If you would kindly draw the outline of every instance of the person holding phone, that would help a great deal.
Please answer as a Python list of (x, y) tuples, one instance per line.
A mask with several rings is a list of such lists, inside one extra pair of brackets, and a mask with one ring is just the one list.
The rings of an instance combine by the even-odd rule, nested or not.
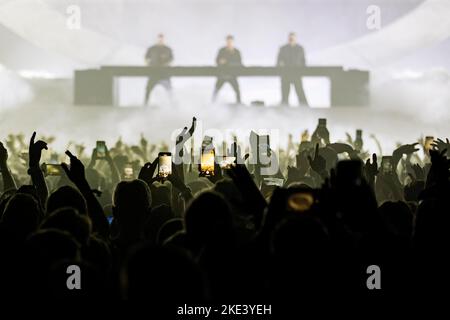
[[(282, 67), (300, 67), (306, 65), (305, 59), (304, 48), (297, 43), (297, 37), (295, 32), (290, 32), (288, 38), (288, 43), (280, 48), (277, 59), (277, 66)], [(290, 76), (281, 76), (282, 105), (289, 106), (289, 98), (290, 88), (292, 84), (294, 85), (300, 105), (309, 106), (303, 89), (302, 80), (300, 75), (294, 77)]]
[[(163, 33), (158, 35), (157, 43), (149, 48), (148, 49), (145, 55), (145, 61), (147, 65), (152, 66), (161, 67), (170, 65), (173, 60), (173, 56), (172, 49), (165, 44), (165, 38)], [(170, 94), (172, 89), (171, 84), (170, 77), (150, 77), (147, 82), (144, 105), (147, 105), (149, 101), (150, 95), (155, 86), (159, 84), (163, 86)]]
[[(226, 46), (220, 49), (216, 58), (216, 62), (219, 67), (234, 66), (242, 66), (241, 54), (239, 50), (234, 46), (234, 36), (228, 35), (226, 38)], [(241, 97), (239, 85), (238, 81), (236, 76), (230, 75), (220, 75), (217, 79), (213, 95), (213, 102), (216, 101), (218, 93), (224, 84), (228, 82), (232, 87), (235, 93), (236, 97), (236, 103), (241, 104)]]

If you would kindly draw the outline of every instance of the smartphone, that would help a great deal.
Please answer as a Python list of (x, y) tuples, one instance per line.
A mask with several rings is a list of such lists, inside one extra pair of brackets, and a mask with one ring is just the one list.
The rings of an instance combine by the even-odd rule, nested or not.
[(381, 169), (382, 173), (387, 174), (391, 173), (393, 172), (392, 157), (393, 156), (383, 156), (382, 158), (381, 165)]
[(134, 171), (132, 163), (127, 163), (124, 167), (123, 171), (123, 175), (124, 179), (129, 180), (133, 179), (134, 177)]
[(432, 145), (434, 141), (434, 137), (432, 136), (427, 136), (425, 138), (424, 149), (428, 155), (429, 153), (429, 152), (433, 147)]
[(223, 156), (223, 157), (219, 164), (221, 169), (231, 169), (231, 168), (234, 164), (236, 160), (236, 157), (232, 156)]
[(105, 158), (106, 156), (106, 145), (105, 141), (97, 141), (96, 143), (96, 147), (97, 157), (100, 158)]
[(45, 171), (48, 176), (61, 176), (63, 173), (63, 169), (61, 165), (59, 164), (46, 164), (45, 167)]
[(203, 177), (214, 176), (215, 172), (214, 173), (215, 159), (215, 151), (211, 144), (209, 147), (202, 148), (201, 159), (199, 176)]
[(160, 152), (158, 155), (158, 176), (163, 179), (166, 179), (171, 173), (172, 175), (172, 156), (170, 152)]

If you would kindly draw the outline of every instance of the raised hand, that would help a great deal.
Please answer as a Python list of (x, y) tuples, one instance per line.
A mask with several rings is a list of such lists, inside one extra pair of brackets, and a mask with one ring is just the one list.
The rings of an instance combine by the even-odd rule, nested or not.
[(322, 176), (322, 175), (326, 173), (326, 161), (323, 157), (319, 155), (319, 143), (317, 143), (315, 148), (314, 159), (310, 156), (308, 156), (308, 160), (310, 165), (313, 170)]
[(0, 164), (6, 164), (8, 157), (8, 152), (6, 148), (4, 146), (2, 142), (0, 142)]
[(375, 178), (378, 174), (379, 173), (378, 169), (377, 156), (374, 152), (372, 158), (372, 163), (368, 158), (364, 166), (364, 173), (367, 181), (373, 188), (374, 186)]
[(168, 179), (176, 189), (180, 192), (184, 194), (184, 196), (189, 198), (192, 197), (190, 190), (184, 183), (178, 171), (177, 167), (173, 162), (172, 165), (172, 174), (168, 175)]
[(75, 156), (69, 151), (68, 150), (64, 153), (70, 158), (70, 165), (69, 167), (66, 163), (62, 163), (61, 165), (64, 170), (66, 174), (73, 183), (78, 186), (83, 183), (86, 182), (85, 173), (85, 168), (82, 162)]
[(48, 149), (47, 144), (45, 141), (39, 140), (35, 143), (36, 132), (33, 132), (33, 133), (30, 140), (29, 147), (29, 166), (30, 168), (34, 168), (39, 167), (39, 163), (41, 158), (42, 150), (46, 150)]
[(97, 149), (95, 147), (92, 151), (90, 162), (88, 166), (89, 168), (93, 168), (96, 164), (97, 160), (99, 160), (97, 153)]
[(401, 146), (394, 151), (394, 153), (397, 153), (401, 155), (405, 154), (409, 155), (417, 151), (419, 151), (419, 148), (416, 146), (420, 143), (417, 142), (416, 143), (410, 144), (406, 144)]
[[(152, 162), (147, 162), (141, 169), (138, 176), (138, 179), (145, 181), (149, 186), (155, 181), (158, 179), (153, 177), (155, 176), (154, 175), (158, 164), (159, 157), (158, 157)], [(174, 166), (172, 166), (172, 171), (174, 170)]]
[(450, 175), (449, 169), (450, 167), (450, 162), (445, 155), (448, 150), (430, 150), (431, 166), (427, 176), (426, 183), (427, 188), (432, 186), (436, 184), (446, 184)]
[[(414, 152), (419, 151), (419, 148), (417, 147), (419, 143), (417, 142), (415, 143), (402, 145), (395, 150), (394, 151), (392, 155), (392, 167), (396, 169), (399, 162), (403, 155), (404, 153), (408, 156), (412, 155)], [(394, 175), (397, 175), (395, 170), (393, 170)]]
[(378, 169), (377, 156), (374, 152), (372, 155), (372, 163), (368, 158), (367, 160), (364, 167), (365, 172), (372, 176), (376, 176), (378, 173)]
[(450, 142), (448, 138), (447, 137), (445, 143), (442, 139), (438, 138), (436, 141), (435, 139), (431, 145), (435, 148), (440, 151), (445, 150), (447, 150), (447, 153), (450, 152)]
[(447, 151), (446, 149), (442, 150), (430, 150), (430, 152), (431, 162), (433, 166), (437, 166), (440, 168), (444, 169), (448, 169), (450, 161), (449, 163), (449, 161), (446, 157), (445, 155)]
[(88, 214), (92, 221), (93, 231), (96, 232), (105, 239), (108, 239), (109, 235), (109, 226), (105, 214), (103, 213), (103, 209), (90, 187), (85, 175), (85, 168), (82, 162), (68, 150), (64, 153), (70, 158), (70, 167), (65, 163), (60, 163), (67, 176), (77, 187), (85, 199), (87, 204)]
[(245, 161), (249, 158), (249, 154), (248, 153), (243, 156), (242, 157), (241, 148), (237, 143), (238, 142), (233, 142), (231, 146), (230, 145), (230, 150), (228, 151), (228, 155), (236, 158), (235, 161), (236, 164), (245, 164)]
[(177, 135), (176, 142), (177, 144), (181, 143), (185, 143), (193, 134), (195, 130), (196, 126), (196, 120), (198, 120), (194, 117), (193, 117), (191, 126), (189, 130), (185, 126), (183, 129), (178, 136)]
[(334, 150), (337, 154), (344, 153), (344, 152), (348, 154), (351, 159), (359, 158), (358, 157), (357, 151), (352, 147), (352, 145), (344, 143), (333, 143), (326, 146), (329, 147)]
[(3, 189), (5, 190), (12, 189), (16, 189), (16, 185), (14, 179), (11, 174), (8, 167), (7, 163), (8, 155), (8, 151), (0, 141), (0, 167), (1, 175), (3, 179)]
[(242, 197), (248, 206), (255, 218), (255, 224), (258, 229), (262, 224), (264, 210), (267, 204), (263, 196), (256, 185), (250, 173), (245, 165), (238, 162), (235, 166), (231, 166), (231, 168), (227, 171), (228, 175), (233, 181), (236, 187), (240, 190)]
[(178, 135), (176, 139), (176, 151), (175, 156), (178, 157), (182, 158), (184, 154), (184, 144), (191, 138), (194, 133), (196, 127), (196, 123), (197, 119), (193, 117), (191, 126), (189, 130), (185, 126), (182, 130)]

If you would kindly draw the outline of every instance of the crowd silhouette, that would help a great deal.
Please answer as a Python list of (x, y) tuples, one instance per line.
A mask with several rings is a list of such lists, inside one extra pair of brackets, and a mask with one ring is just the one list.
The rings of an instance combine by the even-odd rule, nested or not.
[[(272, 178), (261, 175), (260, 164), (250, 164), (236, 142), (232, 146), (238, 159), (227, 169), (217, 169), (214, 177), (199, 177), (194, 164), (173, 163), (172, 172), (164, 182), (157, 175), (157, 159), (151, 161), (159, 151), (168, 151), (169, 145), (152, 145), (143, 137), (138, 145), (131, 146), (119, 141), (100, 159), (95, 148), (89, 160), (82, 145), (70, 144), (65, 156), (46, 151), (54, 138), (46, 137), (37, 141), (35, 132), (27, 145), (24, 135), (10, 135), (0, 147), (0, 165), (2, 185), (0, 204), (0, 291), (9, 297), (46, 298), (99, 297), (118, 299), (143, 299), (155, 306), (165, 303), (207, 303), (296, 301), (301, 297), (331, 297), (346, 294), (365, 296), (385, 294), (414, 296), (421, 292), (430, 292), (442, 286), (448, 269), (445, 255), (449, 247), (450, 142), (436, 139), (429, 149), (423, 142), (401, 145), (388, 157), (364, 152), (362, 137), (346, 142), (332, 142), (326, 124), (322, 121), (310, 136), (305, 132), (300, 143), (289, 142), (288, 149), (279, 151), (279, 170)], [(68, 265), (81, 267), (81, 290), (69, 290), (66, 285)], [(176, 140), (176, 152), (190, 153), (186, 144), (196, 128), (194, 120), (190, 129), (184, 128)], [(381, 290), (369, 290), (367, 267), (377, 265), (381, 271)], [(49, 175), (43, 163), (56, 163), (66, 156), (70, 161), (60, 164), (61, 174)], [(131, 176), (124, 177), (125, 167), (132, 164)], [(422, 146), (425, 150), (423, 159), (416, 154)], [(275, 176), (283, 186), (270, 183)]]

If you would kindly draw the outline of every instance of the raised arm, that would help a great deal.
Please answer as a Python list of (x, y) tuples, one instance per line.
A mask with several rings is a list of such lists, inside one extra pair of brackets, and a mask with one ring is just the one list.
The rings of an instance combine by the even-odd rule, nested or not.
[(41, 140), (35, 142), (36, 132), (33, 132), (29, 145), (29, 165), (28, 174), (31, 176), (32, 182), (36, 189), (40, 201), (43, 209), (45, 208), (48, 195), (48, 191), (44, 176), (39, 164), (41, 158), (42, 150), (47, 150), (47, 143)]
[(121, 180), (119, 171), (110, 154), (108, 148), (106, 148), (106, 155), (105, 159), (107, 162), (111, 172), (111, 182), (113, 186), (117, 185), (120, 181)]
[(406, 144), (401, 146), (395, 150), (393, 152), (392, 157), (392, 161), (393, 171), (394, 175), (398, 181), (399, 184), (400, 182), (397, 175), (397, 167), (399, 162), (403, 155), (404, 154), (408, 155), (408, 156), (419, 150), (418, 146), (417, 148), (418, 143), (415, 143), (411, 144)]
[(66, 152), (70, 159), (70, 167), (64, 163), (61, 164), (69, 179), (74, 183), (81, 193), (85, 199), (87, 204), (88, 210), (88, 214), (92, 221), (93, 227), (93, 231), (98, 233), (102, 237), (107, 240), (109, 236), (109, 225), (106, 216), (104, 215), (102, 207), (94, 194), (91, 189), (87, 180), (85, 176), (85, 168), (81, 161), (76, 157), (69, 151)]
[(183, 129), (177, 137), (176, 139), (175, 154), (175, 160), (174, 162), (180, 179), (184, 184), (184, 160), (183, 162), (184, 154), (184, 146), (187, 141), (192, 137), (195, 131), (197, 118), (193, 117), (192, 120), (191, 126), (188, 131), (187, 127), (185, 127)]
[(4, 191), (17, 188), (14, 180), (10, 172), (7, 164), (8, 154), (7, 150), (1, 142), (0, 143), (0, 169), (3, 180), (3, 189)]

